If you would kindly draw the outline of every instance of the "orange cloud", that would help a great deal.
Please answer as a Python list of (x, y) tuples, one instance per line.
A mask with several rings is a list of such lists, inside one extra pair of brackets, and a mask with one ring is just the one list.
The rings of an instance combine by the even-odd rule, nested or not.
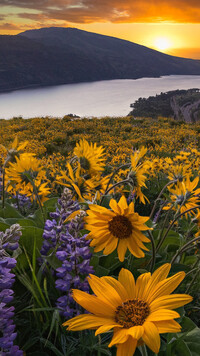
[(149, 23), (162, 22), (178, 22), (183, 23), (187, 22), (196, 23), (200, 23), (200, 0), (116, 0), (28, 0), (1, 0), (1, 5), (20, 8), (26, 9), (39, 10), (41, 14), (20, 13), (18, 17), (30, 19), (37, 21), (41, 17), (45, 20), (57, 20), (66, 21), (74, 23), (89, 23), (107, 21), (115, 23), (145, 22)]
[(21, 29), (21, 27), (16, 25), (15, 23), (3, 23), (1, 24), (0, 25), (0, 30), (16, 31), (22, 30)]

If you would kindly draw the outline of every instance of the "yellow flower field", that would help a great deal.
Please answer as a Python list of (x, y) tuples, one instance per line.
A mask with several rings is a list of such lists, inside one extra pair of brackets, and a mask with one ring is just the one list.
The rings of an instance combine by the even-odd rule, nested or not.
[(133, 118), (73, 119), (65, 116), (63, 119), (41, 118), (25, 120), (21, 118), (0, 121), (0, 289), (0, 353), (15, 355), (101, 356), (105, 355), (112, 356), (197, 356), (200, 348), (200, 300), (199, 296), (200, 278), (200, 237), (199, 233), (200, 219), (200, 125), (191, 125), (162, 118), (157, 120)]

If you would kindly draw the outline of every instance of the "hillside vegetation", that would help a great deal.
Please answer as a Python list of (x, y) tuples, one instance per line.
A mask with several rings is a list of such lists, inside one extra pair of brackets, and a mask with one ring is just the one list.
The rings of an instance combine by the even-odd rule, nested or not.
[(136, 119), (132, 117), (125, 117), (115, 118), (107, 117), (100, 119), (95, 118), (91, 119), (73, 119), (68, 116), (66, 116), (61, 119), (46, 117), (42, 118), (24, 119), (19, 117), (11, 120), (0, 120), (0, 140), (3, 145), (8, 145), (14, 138), (16, 133), (21, 141), (28, 140), (27, 150), (35, 153), (38, 157), (43, 157), (58, 153), (66, 157), (79, 139), (83, 138), (104, 145), (108, 156), (112, 157), (112, 163), (116, 162), (124, 161), (126, 157), (133, 149), (138, 148), (143, 145), (148, 147), (149, 152), (158, 155), (172, 155), (182, 149), (190, 148), (188, 147), (198, 148), (200, 144), (200, 124), (190, 125), (183, 122), (161, 117), (158, 120), (150, 118), (144, 118)]
[(130, 105), (133, 109), (129, 114), (138, 117), (148, 117), (158, 118), (159, 116), (175, 118), (173, 119), (178, 120), (182, 120), (189, 123), (193, 122), (197, 122), (200, 118), (200, 93), (199, 89), (193, 88), (195, 89), (183, 90), (175, 90), (164, 93), (159, 94), (155, 96), (151, 96), (147, 98), (140, 98), (134, 103)]
[(26, 31), (15, 36), (0, 35), (0, 91), (12, 90), (21, 88), (45, 86), (115, 79), (134, 79), (144, 77), (157, 77), (165, 75), (200, 75), (200, 61), (189, 59), (174, 57), (128, 41), (112, 37), (101, 35), (72, 28), (56, 28), (52, 27)]

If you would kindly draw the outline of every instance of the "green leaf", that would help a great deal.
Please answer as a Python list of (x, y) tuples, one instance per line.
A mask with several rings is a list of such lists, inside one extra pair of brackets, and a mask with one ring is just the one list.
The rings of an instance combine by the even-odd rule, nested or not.
[(36, 210), (33, 216), (29, 216), (29, 220), (30, 219), (35, 222), (36, 226), (40, 228), (44, 228), (44, 222), (43, 215), (41, 209), (37, 209), (39, 210)]
[(192, 356), (192, 352), (191, 354), (190, 350), (185, 342), (181, 339), (179, 340), (177, 340), (174, 344), (175, 348), (173, 349), (172, 347), (172, 356)]
[(51, 198), (47, 200), (43, 203), (44, 209), (45, 207), (48, 211), (49, 212), (54, 212), (56, 210), (57, 200), (58, 202), (58, 197), (54, 197), (52, 198)]
[(182, 327), (182, 333), (191, 331), (192, 330), (196, 328), (196, 324), (189, 318), (184, 316), (182, 319), (181, 325)]
[(186, 256), (184, 260), (184, 264), (189, 265), (191, 268), (191, 264), (192, 266), (197, 260), (197, 256), (195, 255), (191, 256)]
[(14, 207), (7, 203), (5, 203), (5, 207), (3, 209), (2, 207), (2, 203), (0, 206), (0, 216), (5, 219), (8, 218), (23, 218), (23, 217)]
[(7, 221), (5, 222), (9, 224), (10, 225), (15, 224), (17, 223), (21, 225), (19, 226), (36, 226), (35, 222), (33, 220), (24, 218), (8, 218), (4, 220)]
[(165, 248), (167, 246), (172, 246), (170, 245), (179, 246), (181, 245), (181, 240), (179, 234), (174, 232), (174, 234), (169, 234), (166, 238), (162, 246), (162, 248)]
[(185, 343), (187, 343), (189, 350), (190, 348), (191, 354), (193, 356), (199, 356), (200, 352), (200, 330), (197, 326), (196, 328), (189, 332), (184, 339)]
[(172, 348), (172, 352), (171, 352), (170, 356), (199, 356), (200, 354), (199, 349), (200, 351), (200, 330), (190, 318), (183, 316), (181, 324), (182, 326), (182, 331), (184, 332), (176, 334), (177, 335), (177, 339), (173, 340), (172, 338), (172, 343), (170, 343)]
[(112, 198), (112, 196), (110, 195), (105, 195), (104, 197), (102, 206), (108, 209), (110, 209), (109, 205), (110, 201)]
[(4, 231), (9, 228), (11, 227), (9, 225), (5, 223), (0, 221), (0, 231), (6, 232)]
[[(34, 247), (34, 240), (35, 242), (36, 254), (36, 258), (40, 256), (39, 252), (41, 248), (43, 239), (42, 238), (43, 233), (43, 229), (33, 226), (24, 226), (22, 230), (22, 235), (20, 239), (19, 243), (22, 248), (25, 247), (26, 250), (29, 256), (32, 256), (32, 254)], [(17, 260), (18, 266), (25, 268), (28, 267), (28, 263), (24, 254), (20, 254), (22, 255), (19, 255)]]
[(105, 276), (109, 274), (109, 270), (99, 265), (99, 266), (96, 267), (95, 274), (96, 275), (99, 277)]

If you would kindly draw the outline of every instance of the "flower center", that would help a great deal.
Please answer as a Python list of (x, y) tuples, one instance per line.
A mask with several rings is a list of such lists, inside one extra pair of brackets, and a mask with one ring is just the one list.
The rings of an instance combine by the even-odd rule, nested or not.
[(90, 164), (89, 160), (85, 157), (80, 157), (79, 160), (80, 164), (83, 169), (88, 170), (90, 169)]
[(124, 239), (129, 238), (132, 233), (133, 228), (131, 223), (129, 219), (126, 217), (122, 215), (118, 215), (114, 217), (113, 218), (109, 223), (108, 222), (110, 232), (116, 237), (120, 239)]
[(150, 313), (150, 309), (148, 305), (145, 301), (138, 299), (134, 299), (126, 301), (121, 305), (123, 306), (118, 306), (115, 312), (115, 318), (116, 322), (123, 326), (125, 328), (130, 328), (134, 326), (143, 325), (143, 324)]

